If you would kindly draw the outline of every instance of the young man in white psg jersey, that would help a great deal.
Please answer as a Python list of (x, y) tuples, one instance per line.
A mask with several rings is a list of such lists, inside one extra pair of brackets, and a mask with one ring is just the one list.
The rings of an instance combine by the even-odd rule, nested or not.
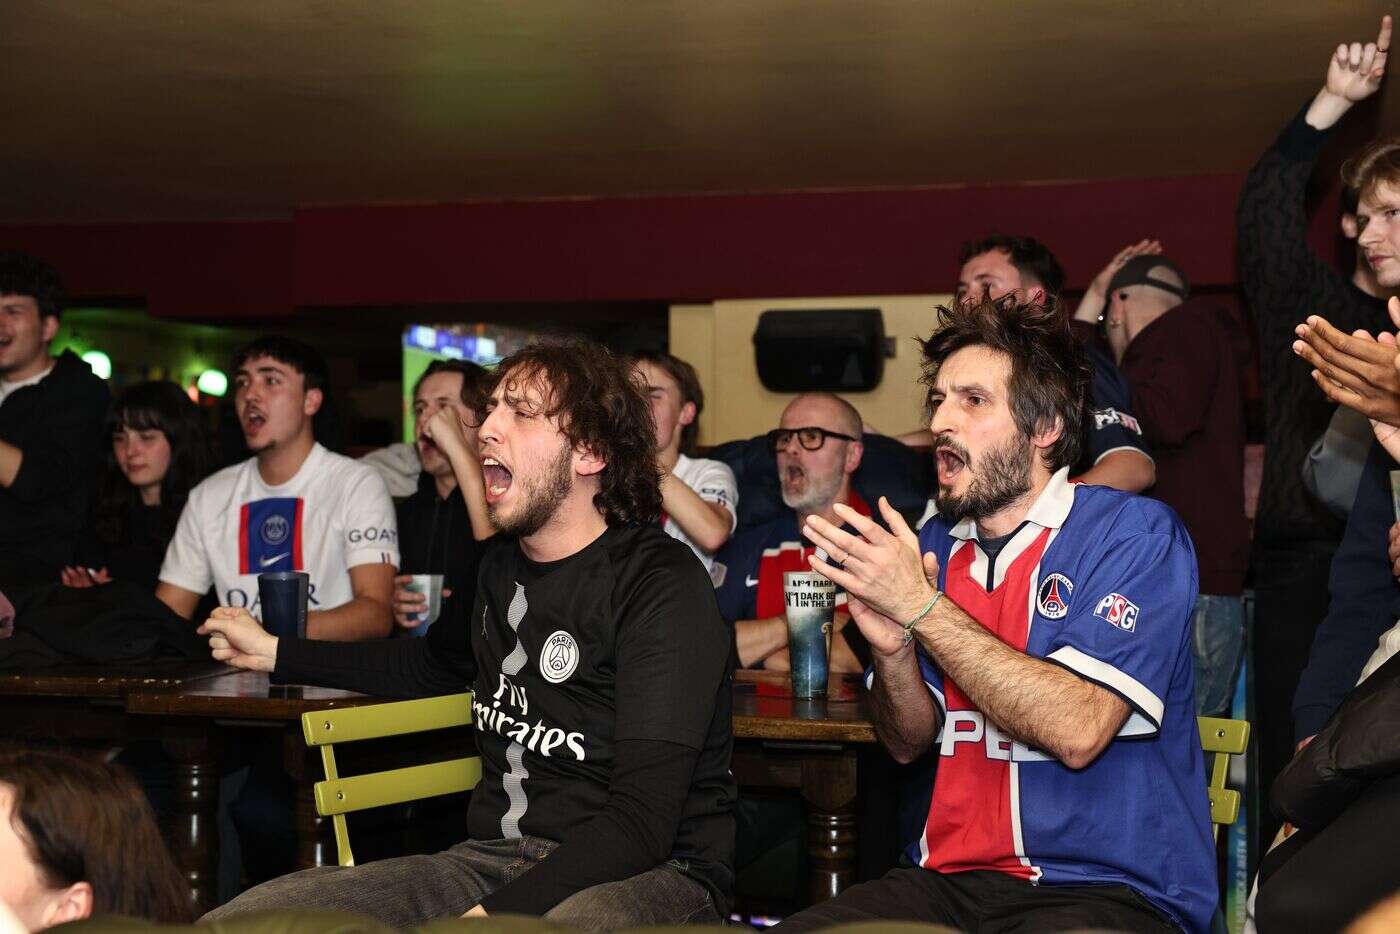
[(314, 438), (313, 421), (324, 400), (327, 372), (318, 352), (301, 341), (269, 335), (240, 348), (233, 361), (236, 413), (252, 458), (218, 472), (192, 490), (162, 564), (156, 595), (179, 614), (190, 619), (202, 595), (213, 585), (219, 605), (247, 609), (258, 618), (258, 574), (279, 571), (303, 571), (310, 574), (308, 637), (331, 640), (358, 640), (388, 636), (392, 625), (391, 596), (399, 555), (394, 509), (383, 480), (372, 468), (324, 449)]
[(460, 690), (471, 680), (482, 775), (467, 812), (470, 839), (441, 853), (378, 861), (359, 867), (310, 869), (259, 886), (210, 914), (209, 919), (276, 907), (317, 907), (365, 913), (395, 927), (411, 927), (436, 918), (503, 913), (533, 914), (596, 931), (646, 924), (721, 921), (733, 879), (733, 805), (730, 640), (703, 566), (659, 525), (662, 499), (648, 402), (627, 365), (596, 344), (573, 341), (530, 346), (502, 362), (478, 438), (489, 516), (497, 531), (483, 557), (471, 613), (445, 611), (424, 639), (341, 645), (270, 636), (245, 611), (221, 608), (202, 626), (218, 658), (286, 680), (308, 681), (403, 697)]
[(647, 393), (656, 430), (658, 463), (662, 470), (662, 505), (661, 524), (666, 533), (688, 545), (709, 571), (712, 567), (715, 553), (728, 541), (737, 524), (738, 485), (731, 467), (719, 461), (692, 456), (698, 431), (698, 418), (704, 404), (703, 391), (693, 366), (669, 353), (650, 351), (633, 357), (634, 372)]

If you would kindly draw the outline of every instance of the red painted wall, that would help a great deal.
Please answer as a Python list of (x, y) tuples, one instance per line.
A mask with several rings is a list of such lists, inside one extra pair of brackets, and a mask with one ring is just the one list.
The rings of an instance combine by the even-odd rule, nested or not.
[[(899, 190), (324, 208), (299, 209), (289, 221), (165, 224), (0, 226), (0, 249), (24, 249), (57, 264), (75, 297), (144, 299), (153, 314), (178, 317), (266, 317), (287, 314), (295, 307), (530, 301), (706, 300), (720, 298), (943, 292), (953, 285), (958, 244), (993, 230), (1034, 234), (1057, 251), (1074, 288), (1081, 288), (1120, 246), (1148, 235), (1160, 239), (1198, 285), (1231, 286), (1236, 282), (1233, 219), (1241, 176), (1193, 177)], [(1322, 207), (1314, 227), (1319, 248), (1332, 251), (1334, 208)]]

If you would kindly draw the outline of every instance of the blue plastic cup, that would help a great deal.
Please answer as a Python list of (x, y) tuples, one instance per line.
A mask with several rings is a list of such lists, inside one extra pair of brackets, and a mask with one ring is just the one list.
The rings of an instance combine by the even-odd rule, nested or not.
[(309, 574), (302, 572), (273, 572), (258, 575), (258, 582), (262, 624), (269, 633), (279, 637), (288, 636), (305, 638), (306, 632), (309, 589)]
[(825, 697), (827, 692), (829, 651), (836, 596), (836, 585), (815, 571), (784, 573), (784, 594), (793, 696), (802, 699)]

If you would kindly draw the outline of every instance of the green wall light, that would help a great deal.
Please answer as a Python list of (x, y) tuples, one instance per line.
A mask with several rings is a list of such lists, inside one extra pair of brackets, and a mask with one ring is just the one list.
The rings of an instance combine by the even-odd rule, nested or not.
[(227, 377), (222, 371), (215, 369), (207, 369), (200, 374), (197, 381), (197, 388), (203, 394), (215, 397), (222, 397), (227, 393), (228, 381)]
[(111, 360), (107, 354), (98, 350), (89, 350), (81, 355), (81, 359), (88, 364), (95, 375), (104, 380), (110, 379), (112, 372), (112, 365)]

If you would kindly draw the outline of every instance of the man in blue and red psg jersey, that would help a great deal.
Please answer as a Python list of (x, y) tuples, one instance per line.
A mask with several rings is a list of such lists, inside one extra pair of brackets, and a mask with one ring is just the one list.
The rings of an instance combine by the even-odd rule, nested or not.
[(789, 919), (795, 930), (874, 918), (937, 922), (979, 932), (1089, 928), (1205, 931), (1218, 898), (1206, 786), (1195, 716), (1190, 626), (1198, 573), (1190, 539), (1175, 513), (1157, 501), (1066, 479), (1078, 453), (1090, 372), (1061, 309), (1007, 298), (940, 309), (944, 327), (923, 344), (938, 473), (938, 515), (916, 536), (886, 502), (880, 504), (890, 530), (839, 506), (835, 512), (859, 533), (849, 534), (817, 516), (803, 530), (829, 557), (809, 564), (847, 590), (852, 618), (870, 643), (874, 664), (868, 676), (877, 731), (895, 759), (908, 762), (937, 744), (940, 759), (925, 827), (907, 855), (912, 863)]
[[(850, 403), (835, 394), (815, 392), (798, 395), (785, 409), (778, 428), (768, 433), (775, 451), (783, 501), (790, 510), (733, 538), (717, 555), (712, 573), (721, 615), (734, 625), (739, 666), (787, 670), (787, 629), (784, 606), (783, 575), (789, 571), (808, 571), (807, 560), (816, 550), (799, 532), (808, 514), (837, 520), (832, 506), (839, 502), (866, 516), (871, 510), (850, 483), (863, 455), (861, 415)], [(835, 625), (844, 638), (833, 642), (831, 666), (836, 671), (860, 671), (868, 654), (863, 639), (853, 627), (847, 633), (844, 594), (838, 594)]]

